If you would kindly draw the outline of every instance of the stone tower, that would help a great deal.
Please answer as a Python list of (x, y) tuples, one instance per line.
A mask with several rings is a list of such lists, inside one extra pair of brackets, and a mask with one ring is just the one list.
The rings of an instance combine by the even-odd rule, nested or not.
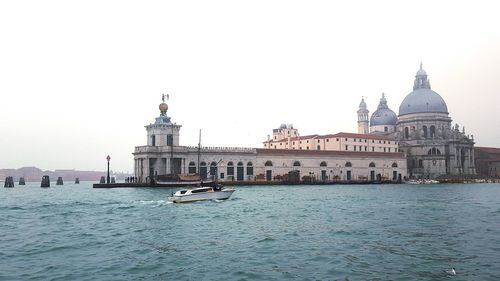
[(367, 110), (367, 106), (365, 102), (363, 97), (359, 105), (359, 110), (357, 111), (358, 117), (358, 133), (363, 134), (368, 134), (369, 132), (369, 111)]
[(164, 101), (164, 96), (162, 96), (163, 102), (159, 106), (160, 116), (155, 118), (155, 123), (150, 124), (145, 126), (147, 133), (147, 146), (170, 146), (179, 146), (179, 133), (181, 126), (171, 122), (171, 118), (167, 116), (168, 105)]

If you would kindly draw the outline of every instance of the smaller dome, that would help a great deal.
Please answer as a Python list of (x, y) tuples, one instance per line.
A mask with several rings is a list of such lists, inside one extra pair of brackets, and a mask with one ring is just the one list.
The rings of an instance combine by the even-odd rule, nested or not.
[(283, 124), (280, 125), (280, 129), (286, 129), (287, 127), (287, 125), (283, 123)]
[(396, 125), (396, 124), (398, 120), (397, 116), (394, 111), (391, 110), (387, 108), (388, 109), (380, 109), (374, 112), (371, 117), (370, 120), (370, 126), (387, 125)]
[(165, 103), (161, 103), (159, 106), (159, 110), (163, 112), (167, 111), (168, 109), (168, 105)]
[(379, 104), (377, 109), (372, 115), (370, 119), (370, 126), (387, 125), (396, 125), (396, 124), (398, 120), (397, 116), (394, 111), (390, 110), (387, 104), (387, 100), (385, 98), (385, 94), (383, 93)]

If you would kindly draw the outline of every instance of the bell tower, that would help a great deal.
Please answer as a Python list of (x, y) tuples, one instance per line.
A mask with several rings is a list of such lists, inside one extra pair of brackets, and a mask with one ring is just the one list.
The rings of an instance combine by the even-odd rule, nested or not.
[(362, 99), (359, 105), (359, 108), (357, 112), (358, 116), (358, 133), (361, 134), (368, 134), (369, 132), (369, 111), (367, 110), (367, 106), (364, 100), (363, 96)]

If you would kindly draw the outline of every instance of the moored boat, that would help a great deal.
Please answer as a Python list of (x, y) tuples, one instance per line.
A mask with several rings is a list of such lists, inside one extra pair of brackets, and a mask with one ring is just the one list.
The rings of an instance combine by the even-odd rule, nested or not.
[(425, 179), (413, 180), (414, 179), (404, 182), (407, 184), (439, 184), (440, 182), (436, 180), (429, 179)]
[(198, 201), (207, 200), (225, 200), (229, 198), (235, 190), (235, 189), (217, 187), (201, 187), (193, 189), (186, 189), (180, 190), (168, 197), (167, 196), (167, 200), (176, 203), (181, 203)]

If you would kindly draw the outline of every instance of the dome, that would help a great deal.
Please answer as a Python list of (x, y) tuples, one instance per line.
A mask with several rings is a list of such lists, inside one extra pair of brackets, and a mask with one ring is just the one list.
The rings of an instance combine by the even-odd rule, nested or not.
[(387, 125), (396, 125), (396, 124), (398, 120), (397, 116), (394, 111), (393, 111), (387, 106), (387, 102), (385, 98), (385, 95), (383, 94), (377, 109), (372, 115), (370, 119), (370, 126)]
[(421, 63), (420, 68), (415, 77), (413, 92), (407, 95), (401, 104), (399, 108), (399, 115), (402, 115), (416, 113), (425, 113), (429, 112), (436, 113), (444, 113), (448, 114), (448, 111), (446, 103), (440, 95), (431, 89), (430, 83), (427, 77), (427, 73), (422, 69), (422, 65)]
[(399, 108), (399, 115), (402, 115), (414, 113), (424, 113), (428, 112), (443, 113), (448, 113), (447, 105), (443, 99), (439, 94), (435, 92), (430, 89), (417, 89), (407, 95), (401, 104)]

